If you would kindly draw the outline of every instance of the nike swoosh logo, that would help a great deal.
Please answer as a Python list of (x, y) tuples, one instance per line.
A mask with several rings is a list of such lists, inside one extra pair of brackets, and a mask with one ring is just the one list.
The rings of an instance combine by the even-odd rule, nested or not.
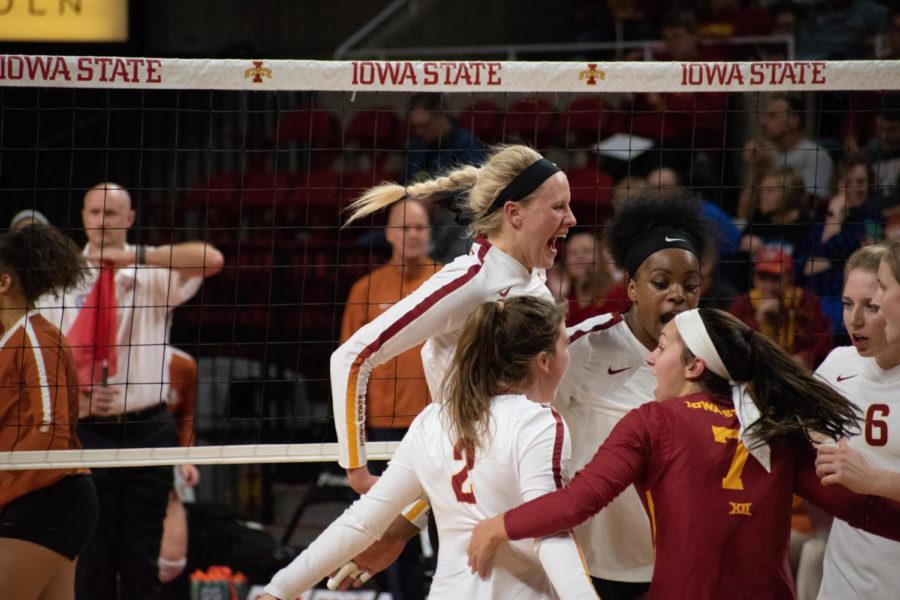
[(837, 382), (842, 382), (849, 379), (853, 378), (857, 376), (857, 374), (853, 374), (853, 375), (846, 376), (838, 375), (836, 379), (837, 379)]
[(499, 292), (500, 297), (505, 298), (510, 293), (511, 287), (511, 286), (504, 290)]
[(632, 367), (628, 367), (620, 369), (613, 369), (612, 367), (608, 367), (608, 371), (607, 371), (609, 375), (614, 375), (628, 370)]
[(683, 242), (687, 242), (687, 240), (680, 238), (671, 238), (667, 236), (665, 236), (665, 241), (668, 242), (674, 242), (678, 241)]

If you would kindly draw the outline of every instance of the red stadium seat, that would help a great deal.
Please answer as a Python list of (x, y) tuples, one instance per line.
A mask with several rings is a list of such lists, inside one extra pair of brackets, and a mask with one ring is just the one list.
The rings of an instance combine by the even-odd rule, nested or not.
[(588, 226), (604, 224), (611, 216), (613, 210), (612, 203), (612, 194), (615, 183), (614, 179), (608, 174), (593, 167), (569, 170), (566, 174), (568, 178), (571, 192), (571, 206), (579, 225)]
[(583, 146), (592, 144), (615, 133), (617, 125), (616, 121), (608, 103), (598, 95), (588, 95), (574, 99), (570, 104), (567, 113), (559, 120), (560, 139), (564, 140), (568, 139), (572, 143)]
[(320, 149), (337, 147), (338, 141), (338, 126), (336, 118), (327, 110), (315, 108), (305, 108), (280, 114), (277, 132), (277, 139), (278, 147), (283, 148), (297, 145), (306, 148)]
[(279, 216), (279, 224), (297, 228), (292, 232), (285, 232), (288, 238), (314, 235), (317, 228), (335, 228), (340, 222), (339, 183), (338, 176), (330, 170), (319, 169), (305, 172), (291, 174), (289, 180), (289, 188), (283, 209)]
[(406, 130), (400, 127), (400, 121), (395, 112), (384, 109), (366, 110), (353, 114), (344, 129), (344, 144), (365, 149), (396, 149), (402, 146), (402, 133)]
[(535, 97), (516, 101), (509, 106), (500, 125), (504, 133), (503, 141), (518, 141), (541, 147), (546, 146), (552, 139), (554, 133), (553, 129), (556, 115), (550, 102), (545, 99)]
[(489, 100), (480, 100), (469, 105), (458, 114), (457, 120), (460, 126), (474, 134), (481, 142), (492, 143), (500, 141), (502, 133), (502, 126), (500, 122), (502, 111), (497, 104)]

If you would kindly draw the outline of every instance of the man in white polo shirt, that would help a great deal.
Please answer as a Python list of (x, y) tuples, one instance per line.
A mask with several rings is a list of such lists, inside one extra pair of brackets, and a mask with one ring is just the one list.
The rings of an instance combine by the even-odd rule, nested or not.
[[(114, 448), (176, 446), (176, 426), (164, 406), (167, 393), (165, 354), (172, 308), (190, 299), (198, 290), (204, 278), (221, 271), (223, 256), (212, 246), (199, 241), (159, 247), (132, 246), (126, 242), (127, 232), (136, 219), (127, 190), (114, 183), (100, 183), (85, 193), (82, 218), (88, 242), (84, 252), (91, 268), (79, 288), (65, 291), (61, 298), (44, 298), (41, 303), (43, 316), (68, 334), (100, 272), (100, 262), (113, 264), (117, 310), (115, 374), (111, 372), (105, 384), (93, 385), (82, 396), (78, 434), (84, 448)], [(149, 599), (163, 598), (157, 562), (168, 495), (172, 488), (173, 470), (166, 466), (92, 470), (100, 503), (100, 522), (89, 546), (79, 558), (76, 575), (76, 595), (79, 600), (113, 600), (120, 597)]]

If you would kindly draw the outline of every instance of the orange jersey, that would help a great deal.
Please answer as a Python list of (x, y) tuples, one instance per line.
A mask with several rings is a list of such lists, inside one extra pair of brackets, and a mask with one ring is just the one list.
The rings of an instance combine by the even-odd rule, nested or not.
[[(63, 334), (35, 311), (32, 311), (6, 332), (0, 340), (0, 450), (8, 451), (81, 449), (75, 433), (78, 415), (78, 382), (73, 359)], [(25, 494), (52, 484), (68, 475), (88, 471), (83, 469), (43, 469), (35, 470), (0, 471), (0, 507)]]
[(198, 368), (196, 360), (184, 351), (170, 346), (167, 350), (168, 359), (169, 387), (167, 402), (167, 406), (176, 421), (178, 432), (178, 442), (180, 446), (193, 446), (195, 442), (194, 431), (194, 425), (196, 409), (198, 378)]
[[(374, 368), (368, 380), (366, 414), (367, 422), (370, 427), (385, 428), (408, 428), (412, 421), (430, 400), (421, 357), (421, 343)], [(342, 323), (341, 342), (345, 341), (364, 325), (375, 319), (430, 278), (442, 265), (428, 265), (411, 277), (406, 268), (393, 265), (383, 266), (356, 281), (349, 293)]]

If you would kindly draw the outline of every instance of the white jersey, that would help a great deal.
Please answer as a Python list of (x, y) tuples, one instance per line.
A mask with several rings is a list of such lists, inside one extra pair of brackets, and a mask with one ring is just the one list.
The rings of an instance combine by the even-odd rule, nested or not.
[(425, 492), (430, 497), (440, 540), (437, 566), (430, 590), (429, 599), (515, 599), (520, 600), (597, 598), (570, 532), (537, 540), (521, 540), (502, 545), (493, 559), (491, 575), (485, 580), (470, 572), (466, 550), (475, 524), (561, 487), (570, 475), (570, 446), (565, 424), (553, 408), (533, 402), (521, 395), (503, 395), (492, 399), (489, 442), (473, 458), (464, 456), (451, 444), (447, 417), (440, 404), (431, 404), (415, 419), (384, 474), (367, 494), (355, 503), (284, 570), (277, 573), (265, 591), (279, 598), (294, 598), (346, 562), (382, 535), (401, 508)]
[(543, 296), (552, 300), (543, 269), (528, 270), (516, 260), (490, 244), (483, 238), (477, 238), (469, 254), (456, 259), (436, 273), (411, 294), (395, 304), (380, 316), (357, 331), (332, 354), (330, 366), (334, 416), (339, 446), (339, 464), (345, 468), (356, 468), (365, 464), (365, 407), (368, 379), (372, 369), (416, 345), (425, 342), (421, 352), (425, 376), (432, 399), (440, 401), (439, 389), (448, 369), (462, 329), (471, 312), (484, 302), (521, 295)]
[[(649, 352), (637, 339), (619, 315), (606, 314), (591, 318), (569, 328), (571, 363), (561, 383), (554, 405), (559, 410), (572, 431), (574, 471), (578, 471), (588, 463), (622, 417), (631, 410), (652, 400), (656, 380), (646, 362)], [(635, 487), (630, 486), (604, 509), (574, 529), (592, 576), (609, 580), (628, 582), (648, 582), (652, 579), (653, 553), (650, 523)]]
[[(172, 308), (187, 301), (199, 290), (203, 280), (201, 276), (185, 277), (176, 269), (144, 265), (129, 265), (116, 268), (114, 278), (117, 308), (117, 372), (108, 379), (110, 385), (122, 388), (116, 413), (124, 413), (142, 410), (165, 401), (168, 394), (168, 364), (166, 353)], [(83, 282), (77, 288), (69, 289), (59, 298), (47, 295), (39, 299), (37, 304), (43, 316), (67, 336), (100, 272), (99, 266), (92, 266), (87, 269)], [(126, 245), (124, 249), (134, 251), (134, 246)]]
[[(862, 357), (852, 346), (835, 348), (817, 370), (818, 374), (843, 395), (859, 407), (864, 420), (861, 434), (850, 439), (849, 444), (875, 467), (895, 471), (900, 468), (900, 366), (886, 371), (879, 367), (875, 359)], [(819, 598), (825, 600), (882, 599), (899, 597), (900, 593), (900, 543), (860, 530), (837, 518), (833, 522), (826, 548)]]

